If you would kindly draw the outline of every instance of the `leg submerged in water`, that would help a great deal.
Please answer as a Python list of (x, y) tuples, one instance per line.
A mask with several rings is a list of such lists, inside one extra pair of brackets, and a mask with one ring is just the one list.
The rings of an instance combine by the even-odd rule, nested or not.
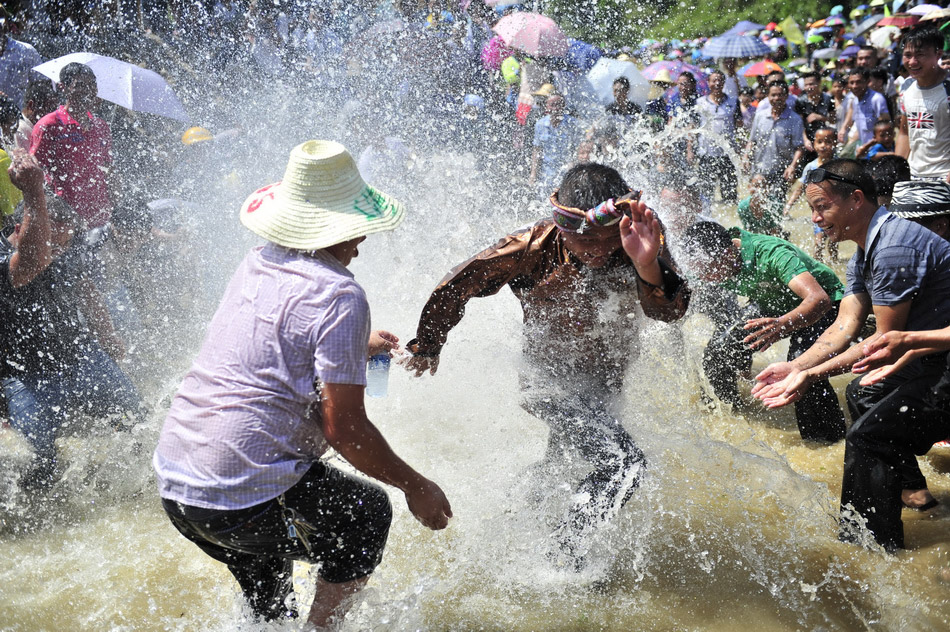
[(545, 406), (544, 417), (551, 427), (552, 435), (551, 441), (555, 441), (578, 453), (593, 469), (576, 488), (568, 515), (555, 531), (560, 551), (569, 558), (568, 562), (577, 570), (584, 566), (584, 559), (590, 536), (614, 517), (632, 496), (634, 491), (639, 485), (646, 467), (646, 458), (619, 421), (608, 413), (603, 402), (577, 396), (568, 400)]

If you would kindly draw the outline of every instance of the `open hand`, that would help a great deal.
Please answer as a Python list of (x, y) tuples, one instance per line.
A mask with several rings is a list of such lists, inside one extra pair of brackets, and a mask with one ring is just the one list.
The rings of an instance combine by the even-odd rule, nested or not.
[(396, 362), (402, 366), (411, 373), (414, 373), (415, 377), (421, 377), (427, 370), (431, 376), (435, 374), (439, 365), (439, 356), (408, 356)]
[(752, 391), (752, 396), (762, 401), (767, 408), (776, 408), (781, 407), (800, 399), (813, 380), (808, 373), (799, 369), (789, 362), (783, 362), (770, 365), (756, 376), (756, 384)]
[(623, 249), (631, 260), (639, 267), (645, 267), (655, 263), (662, 245), (662, 232), (657, 218), (653, 210), (649, 209), (645, 203), (638, 201), (631, 205), (631, 214), (622, 218), (619, 225)]
[(743, 342), (749, 345), (751, 349), (758, 351), (763, 351), (779, 340), (787, 333), (779, 318), (759, 318), (749, 320), (743, 328), (751, 333), (743, 339)]

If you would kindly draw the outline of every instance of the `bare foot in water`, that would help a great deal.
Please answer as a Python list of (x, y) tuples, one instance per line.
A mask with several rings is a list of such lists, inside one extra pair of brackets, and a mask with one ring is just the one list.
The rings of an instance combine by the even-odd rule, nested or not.
[(925, 511), (932, 508), (937, 505), (937, 501), (927, 489), (914, 490), (904, 489), (901, 494), (902, 501), (905, 507), (921, 511)]

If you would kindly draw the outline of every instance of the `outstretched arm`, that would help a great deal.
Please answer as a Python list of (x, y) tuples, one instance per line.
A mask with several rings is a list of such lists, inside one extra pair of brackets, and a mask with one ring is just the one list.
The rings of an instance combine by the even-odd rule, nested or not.
[(404, 492), (409, 509), (422, 524), (434, 530), (445, 528), (453, 514), (449, 502), (437, 484), (422, 476), (395, 454), (380, 432), (367, 417), (363, 403), (364, 387), (360, 385), (326, 383), (322, 388), (322, 430), (328, 443), (359, 471), (375, 479), (398, 488)]

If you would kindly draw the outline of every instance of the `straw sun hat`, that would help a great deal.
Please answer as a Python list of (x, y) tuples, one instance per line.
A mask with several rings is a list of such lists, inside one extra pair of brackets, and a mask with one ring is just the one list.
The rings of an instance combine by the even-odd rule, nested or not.
[(243, 204), (240, 215), (241, 222), (253, 232), (273, 243), (296, 250), (316, 250), (373, 233), (394, 229), (403, 220), (405, 209), (400, 202), (367, 185), (362, 178), (351, 155), (341, 144), (330, 141), (310, 140), (292, 149), (282, 181), (257, 189)]

